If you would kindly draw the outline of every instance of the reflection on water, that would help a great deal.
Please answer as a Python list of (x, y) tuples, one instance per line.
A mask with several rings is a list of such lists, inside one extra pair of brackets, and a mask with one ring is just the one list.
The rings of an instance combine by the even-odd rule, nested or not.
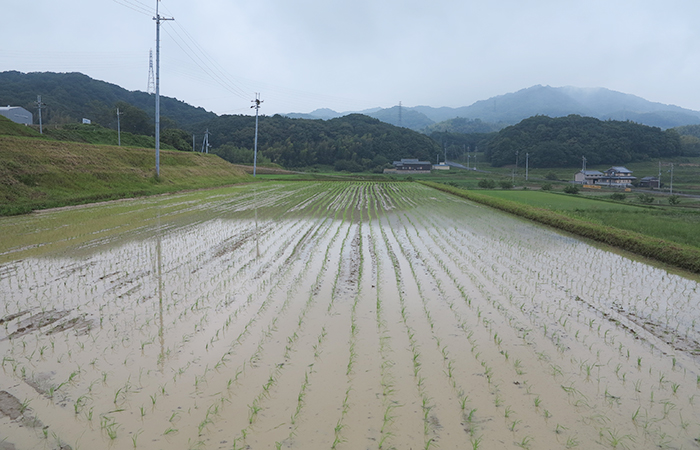
[[(319, 436), (317, 424), (326, 420), (330, 434), (338, 422), (328, 411), (340, 412), (343, 399), (336, 380), (351, 383), (351, 415), (379, 418), (386, 407), (366, 408), (361, 395), (382, 403), (383, 369), (394, 371), (405, 389), (396, 389), (396, 404), (419, 404), (411, 363), (405, 327), (416, 327), (416, 349), (424, 350), (426, 382), (435, 406), (434, 430), (443, 429), (441, 448), (463, 448), (464, 441), (448, 446), (449, 437), (465, 436), (461, 416), (452, 425), (444, 411), (456, 411), (455, 393), (461, 392), (446, 382), (454, 363), (456, 382), (462, 383), (482, 424), (498, 436), (507, 434), (502, 409), (491, 403), (500, 390), (513, 399), (533, 386), (561, 421), (593, 443), (599, 431), (587, 434), (581, 423), (598, 412), (625, 407), (625, 433), (635, 433), (629, 418), (637, 407), (632, 390), (637, 378), (671, 399), (673, 382), (682, 393), (695, 390), (695, 366), (679, 357), (667, 365), (670, 382), (659, 381), (657, 374), (663, 360), (625, 333), (630, 326), (642, 331), (650, 321), (678, 346), (700, 341), (700, 294), (697, 281), (596, 248), (578, 240), (419, 186), (339, 183), (327, 187), (302, 183), (219, 190), (178, 196), (92, 209), (92, 219), (72, 211), (21, 220), (26, 225), (18, 243), (0, 266), (0, 291), (7, 334), (23, 327), (22, 319), (34, 315), (41, 326), (30, 335), (5, 340), (0, 326), (0, 351), (12, 359), (0, 373), (0, 385), (16, 387), (44, 381), (60, 391), (51, 399), (29, 387), (17, 397), (32, 398), (42, 418), (86, 448), (105, 448), (107, 439), (98, 421), (119, 420), (121, 434), (114, 449), (132, 447), (126, 436), (139, 436), (156, 448), (189, 448), (201, 438), (223, 443), (253, 423), (249, 412), (261, 402), (260, 425), (250, 430), (269, 441), (254, 448), (272, 448), (286, 437), (290, 410), (303, 406), (300, 439)], [(551, 423), (539, 422), (543, 413), (526, 397), (513, 406), (541, 442), (554, 442)], [(602, 371), (606, 394), (580, 377), (579, 359)], [(572, 407), (568, 393), (547, 387), (576, 382), (590, 404)], [(474, 372), (480, 352), (468, 351), (478, 343), (500, 384)], [(46, 318), (86, 327), (51, 333)], [(299, 402), (299, 386), (311, 377), (308, 404)], [(345, 357), (355, 350), (362, 356), (352, 362), (362, 368), (350, 374)], [(623, 399), (622, 406), (608, 402), (607, 385)], [(686, 403), (682, 414), (696, 426), (698, 417)], [(59, 223), (61, 215), (68, 226), (59, 234), (48, 225)], [(369, 430), (374, 425), (349, 422), (348, 429)], [(423, 412), (419, 407), (415, 422), (421, 439)], [(278, 374), (287, 378), (277, 384), (260, 385)], [(651, 416), (661, 417), (663, 404), (655, 402)], [(644, 370), (636, 370), (634, 358), (643, 356)], [(380, 363), (383, 354), (403, 364)], [(434, 350), (437, 338), (443, 339), (443, 353)], [(521, 361), (527, 370), (518, 374), (514, 361)], [(396, 437), (412, 432), (396, 427)], [(622, 344), (633, 351), (623, 359)], [(619, 372), (618, 361), (632, 370)], [(386, 327), (388, 340), (376, 334)], [(466, 338), (466, 325), (477, 333)], [(400, 408), (410, 418), (414, 408)], [(95, 421), (86, 417), (94, 407)], [(396, 420), (397, 427), (410, 421)]]
[(256, 253), (256, 257), (259, 258), (260, 256), (259, 245), (259, 241), (258, 216), (258, 212), (257, 189), (257, 185), (254, 185), (254, 189), (255, 219), (255, 231)]
[(156, 235), (156, 252), (157, 256), (156, 263), (158, 301), (159, 307), (158, 311), (159, 315), (159, 327), (158, 332), (160, 348), (160, 353), (158, 358), (159, 368), (162, 374), (165, 358), (165, 348), (163, 328), (163, 292), (162, 269), (162, 233), (160, 212), (159, 210), (158, 217)]

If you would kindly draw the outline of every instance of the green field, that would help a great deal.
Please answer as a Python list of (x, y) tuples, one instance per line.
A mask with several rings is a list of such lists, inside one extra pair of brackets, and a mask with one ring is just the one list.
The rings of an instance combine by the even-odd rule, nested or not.
[(644, 211), (649, 208), (637, 205), (614, 202), (578, 196), (568, 195), (544, 191), (520, 190), (483, 190), (482, 193), (492, 196), (527, 204), (533, 206), (559, 211), (574, 211), (582, 209), (588, 210), (605, 211)]
[(652, 206), (645, 206), (586, 197), (537, 191), (484, 190), (479, 192), (494, 197), (513, 201), (565, 214), (569, 216), (616, 228), (632, 231), (682, 244), (700, 247), (700, 234), (696, 231), (700, 230), (700, 211), (679, 208)]

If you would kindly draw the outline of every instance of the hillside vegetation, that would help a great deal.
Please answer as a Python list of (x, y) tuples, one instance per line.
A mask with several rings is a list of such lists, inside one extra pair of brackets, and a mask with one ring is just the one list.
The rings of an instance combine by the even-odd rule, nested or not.
[(535, 116), (500, 131), (487, 147), (486, 155), (491, 164), (497, 167), (515, 163), (517, 151), (522, 162), (525, 154), (529, 152), (529, 161), (532, 167), (568, 167), (580, 165), (584, 155), (589, 165), (603, 164), (618, 165), (657, 158), (682, 156), (683, 151), (678, 133), (673, 130), (663, 130), (631, 122), (613, 121), (602, 121), (594, 118), (571, 115), (561, 118), (552, 118), (545, 116)]
[[(404, 128), (396, 127), (364, 115), (355, 114), (335, 119), (325, 120), (292, 119), (278, 115), (259, 118), (258, 157), (287, 168), (305, 168), (321, 166), (326, 169), (344, 170), (351, 172), (369, 171), (380, 172), (392, 161), (404, 158), (415, 158), (431, 160), (441, 151), (439, 144), (423, 134)], [(254, 141), (255, 118), (250, 116), (221, 116), (208, 124), (211, 134), (210, 141), (214, 148), (213, 152), (234, 163), (252, 163), (252, 149)]]
[(247, 180), (249, 175), (214, 155), (161, 150), (161, 176), (157, 179), (154, 175), (155, 158), (153, 149), (94, 145), (6, 135), (0, 137), (0, 215), (17, 214), (44, 208), (93, 202), (97, 201), (232, 184)]
[[(116, 85), (95, 79), (80, 73), (22, 73), (15, 71), (0, 72), (0, 99), (4, 105), (21, 106), (35, 114), (37, 95), (41, 95), (46, 107), (43, 112), (44, 124), (60, 124), (80, 122), (82, 118), (87, 118), (100, 125), (111, 128), (117, 128), (116, 106), (121, 106), (121, 111), (126, 113), (122, 116), (122, 130), (140, 133), (143, 126), (153, 119), (154, 111), (154, 97), (146, 92), (138, 91), (129, 91)], [(215, 114), (173, 98), (161, 95), (161, 122), (164, 127), (181, 128), (216, 117)], [(146, 133), (152, 133), (151, 125)]]

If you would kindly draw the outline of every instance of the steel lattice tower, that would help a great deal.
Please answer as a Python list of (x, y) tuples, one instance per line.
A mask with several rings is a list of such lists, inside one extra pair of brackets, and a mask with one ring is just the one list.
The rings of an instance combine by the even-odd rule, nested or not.
[(154, 94), (156, 89), (155, 86), (155, 79), (153, 65), (153, 53), (152, 48), (149, 52), (149, 69), (148, 82), (147, 93), (150, 94)]

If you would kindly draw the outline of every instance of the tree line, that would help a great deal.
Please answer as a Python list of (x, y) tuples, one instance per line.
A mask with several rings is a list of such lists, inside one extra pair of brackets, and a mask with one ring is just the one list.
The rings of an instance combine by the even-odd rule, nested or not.
[(531, 166), (543, 168), (552, 167), (569, 167), (579, 165), (584, 157), (590, 165), (606, 164), (617, 165), (663, 157), (683, 156), (683, 150), (678, 133), (674, 130), (664, 130), (627, 121), (602, 121), (595, 118), (570, 115), (565, 117), (555, 118), (544, 116), (533, 116), (515, 125), (504, 128), (491, 139), (486, 147), (486, 157), (492, 165), (498, 167), (516, 163), (516, 159), (523, 160), (527, 152)]
[[(306, 168), (315, 166), (353, 172), (367, 171), (380, 172), (393, 161), (403, 158), (416, 158), (430, 161), (440, 150), (439, 144), (427, 136), (405, 128), (399, 128), (362, 114), (353, 114), (329, 120), (292, 119), (279, 115), (259, 117), (258, 158), (289, 168)], [(239, 116), (225, 115), (208, 122), (212, 152), (234, 163), (252, 163), (255, 125), (255, 118), (251, 116)]]

